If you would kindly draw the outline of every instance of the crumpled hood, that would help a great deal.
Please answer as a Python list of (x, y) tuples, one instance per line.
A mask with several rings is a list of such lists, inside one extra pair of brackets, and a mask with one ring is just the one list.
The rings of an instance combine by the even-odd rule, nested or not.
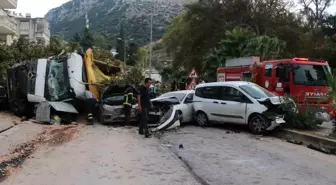
[(266, 98), (256, 99), (260, 102), (264, 102), (267, 101), (268, 98), (272, 104), (275, 105), (280, 105), (282, 102), (282, 97), (278, 96), (273, 96), (275, 97), (270, 97)]
[(174, 96), (169, 96), (171, 97), (161, 97), (160, 99), (160, 97), (150, 100), (153, 101), (158, 101), (166, 99), (170, 99), (175, 98), (178, 100), (180, 100), (178, 98)]

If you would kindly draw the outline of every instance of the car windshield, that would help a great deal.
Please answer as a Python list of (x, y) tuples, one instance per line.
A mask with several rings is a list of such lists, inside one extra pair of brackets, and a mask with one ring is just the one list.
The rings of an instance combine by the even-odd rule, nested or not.
[(320, 85), (324, 86), (327, 85), (327, 75), (328, 74), (325, 74), (330, 72), (330, 68), (329, 70), (328, 66), (322, 65), (306, 65), (300, 64), (298, 65), (293, 65), (293, 76), (294, 84), (301, 85)]
[(163, 95), (159, 96), (159, 98), (170, 97), (176, 97), (180, 100), (178, 101), (182, 101), (186, 95), (186, 93), (176, 92), (168, 92), (170, 93), (161, 94)]
[(113, 95), (105, 98), (104, 100), (110, 102), (123, 101), (124, 96), (122, 95), (124, 94), (116, 94), (118, 95)]
[(268, 98), (269, 97), (274, 97), (275, 95), (270, 92), (262, 87), (258, 85), (254, 84), (251, 84), (247, 85), (243, 85), (239, 86), (243, 91), (252, 97), (256, 99)]

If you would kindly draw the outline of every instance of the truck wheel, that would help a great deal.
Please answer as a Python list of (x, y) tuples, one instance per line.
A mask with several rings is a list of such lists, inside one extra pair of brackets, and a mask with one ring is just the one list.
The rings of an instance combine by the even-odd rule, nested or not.
[(195, 119), (198, 125), (202, 127), (208, 126), (209, 121), (207, 116), (204, 112), (200, 111), (196, 114), (196, 118)]
[(271, 122), (268, 120), (263, 116), (259, 114), (253, 114), (255, 115), (251, 115), (250, 119), (249, 117), (248, 125), (250, 129), (253, 134), (261, 134), (265, 133), (267, 128), (270, 126)]

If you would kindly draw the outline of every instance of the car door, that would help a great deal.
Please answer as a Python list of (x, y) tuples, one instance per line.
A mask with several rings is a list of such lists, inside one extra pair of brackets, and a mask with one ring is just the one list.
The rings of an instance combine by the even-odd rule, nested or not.
[(248, 100), (242, 92), (235, 88), (233, 87), (223, 86), (219, 89), (220, 93), (219, 102), (216, 106), (215, 110), (216, 110), (215, 116), (217, 116), (220, 122), (224, 122), (237, 123), (244, 124), (246, 119), (246, 104), (247, 106), (246, 100)]
[(220, 103), (219, 98), (219, 91), (220, 87), (218, 86), (208, 86), (203, 88), (202, 97), (203, 95), (202, 109), (207, 115), (209, 120), (212, 121), (220, 121), (221, 119), (216, 114), (218, 110), (217, 110)]
[(183, 114), (183, 118), (182, 122), (188, 122), (192, 121), (193, 104), (193, 99), (194, 93), (190, 93), (188, 94), (187, 94), (183, 102), (182, 101), (180, 106), (181, 106), (180, 110), (181, 110)]

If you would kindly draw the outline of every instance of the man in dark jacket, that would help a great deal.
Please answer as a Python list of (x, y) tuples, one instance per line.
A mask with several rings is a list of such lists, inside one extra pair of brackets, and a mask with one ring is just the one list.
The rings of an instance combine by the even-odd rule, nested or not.
[(149, 138), (150, 136), (148, 128), (148, 117), (149, 109), (151, 106), (150, 98), (149, 93), (149, 87), (151, 86), (152, 80), (151, 78), (146, 78), (145, 81), (144, 85), (143, 85), (139, 88), (138, 101), (138, 105), (139, 111), (141, 114), (141, 118), (139, 128), (139, 134), (142, 135), (144, 134), (146, 138)]

